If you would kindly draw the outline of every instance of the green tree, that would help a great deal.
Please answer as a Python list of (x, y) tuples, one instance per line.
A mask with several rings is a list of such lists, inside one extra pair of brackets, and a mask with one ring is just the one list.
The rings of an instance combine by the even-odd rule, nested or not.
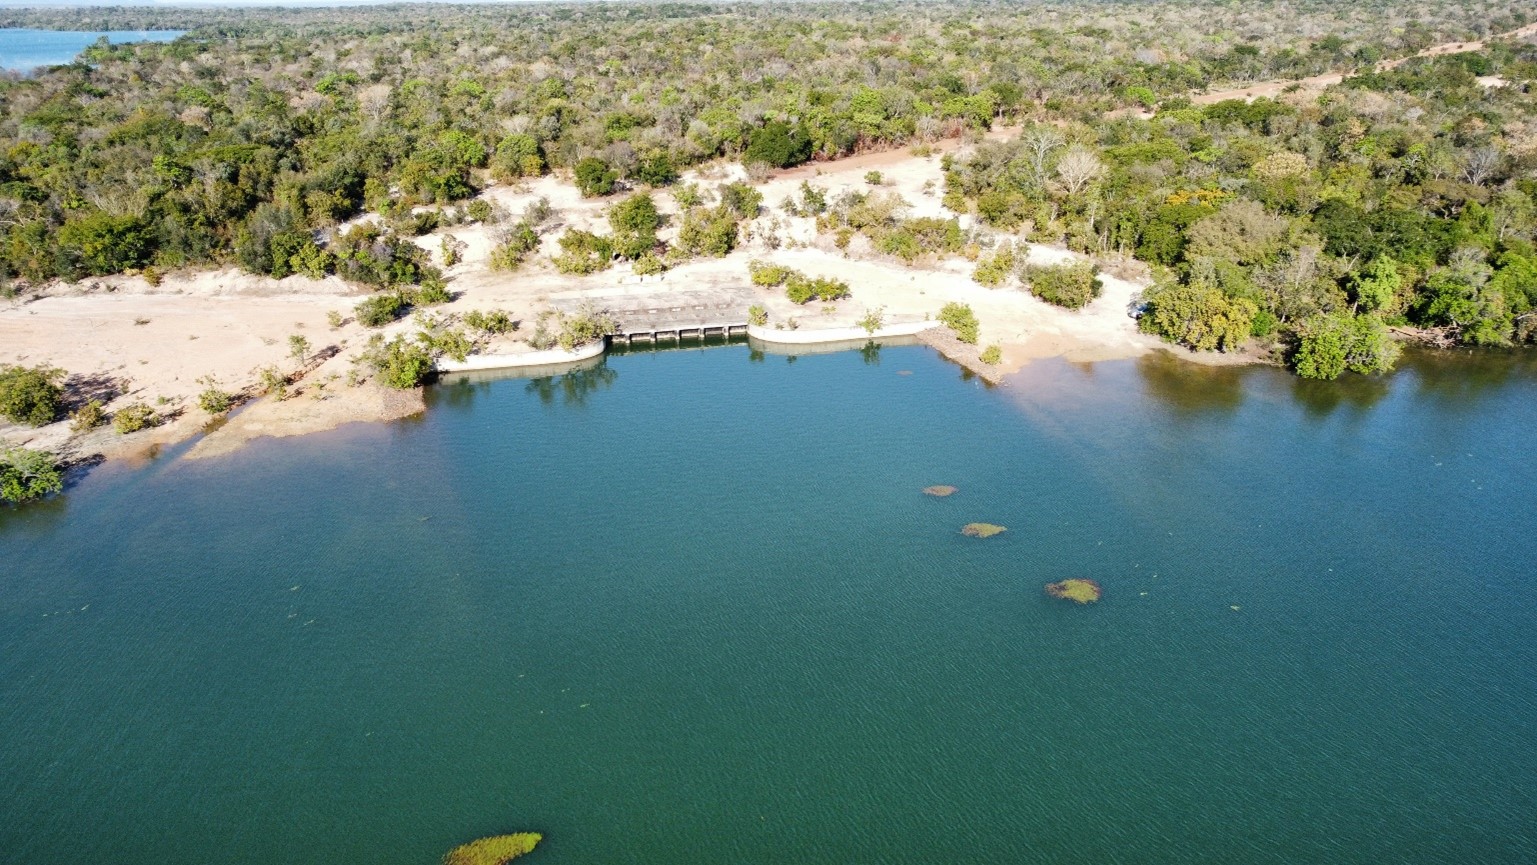
[(505, 136), (498, 144), (490, 161), (492, 176), (499, 181), (508, 182), (524, 177), (538, 176), (544, 172), (544, 162), (538, 141), (530, 135), (518, 133)]
[(63, 370), (45, 367), (25, 367), (17, 365), (0, 365), (0, 414), (13, 422), (35, 426), (41, 426), (52, 422), (58, 415), (63, 392), (58, 383), (65, 377)]
[(634, 179), (653, 187), (659, 187), (666, 186), (676, 181), (679, 177), (679, 173), (670, 155), (665, 152), (658, 152), (642, 160), (632, 173)]
[(634, 194), (610, 207), (609, 222), (614, 231), (614, 248), (622, 257), (633, 260), (653, 250), (657, 245), (657, 230), (661, 223), (661, 217), (650, 194), (642, 192)]
[(1390, 307), (1402, 287), (1404, 281), (1397, 265), (1390, 257), (1378, 256), (1367, 267), (1356, 275), (1352, 281), (1352, 295), (1359, 308), (1367, 312), (1373, 312)]
[(574, 171), (577, 186), (584, 197), (601, 197), (613, 193), (619, 173), (601, 160), (589, 157), (581, 160), (576, 164)]
[(1033, 295), (1052, 304), (1075, 310), (1082, 308), (1102, 293), (1103, 285), (1097, 274), (1097, 269), (1091, 262), (1082, 261), (1074, 263), (1054, 266), (1025, 266), (1020, 277), (1027, 282)]
[(778, 120), (770, 121), (753, 134), (743, 159), (744, 163), (762, 163), (778, 168), (784, 168), (807, 161), (812, 156), (812, 143), (801, 127), (793, 127)]
[(0, 499), (12, 502), (28, 501), (63, 489), (63, 474), (53, 456), (43, 451), (23, 448), (8, 448), (0, 451)]
[(1373, 315), (1354, 316), (1342, 312), (1310, 319), (1298, 327), (1298, 344), (1292, 358), (1295, 371), (1302, 377), (1331, 380), (1348, 370), (1363, 374), (1391, 371), (1402, 348), (1390, 337), (1384, 324)]
[(288, 339), (290, 350), (290, 355), (295, 361), (301, 365), (308, 359), (311, 346), (309, 340), (301, 334), (291, 334)]
[(57, 232), (57, 241), (62, 273), (78, 278), (87, 275), (108, 275), (141, 265), (147, 261), (152, 248), (152, 234), (140, 219), (127, 216), (117, 217), (98, 212), (65, 223)]
[(1231, 298), (1214, 286), (1170, 283), (1156, 284), (1144, 292), (1145, 309), (1139, 319), (1139, 325), (1145, 331), (1157, 334), (1168, 340), (1198, 351), (1232, 351), (1240, 348), (1252, 332), (1254, 319), (1259, 310), (1256, 304), (1245, 298)]

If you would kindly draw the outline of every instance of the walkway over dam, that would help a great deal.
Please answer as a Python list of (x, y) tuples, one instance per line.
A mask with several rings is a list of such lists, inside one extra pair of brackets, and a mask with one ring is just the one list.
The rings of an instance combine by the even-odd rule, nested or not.
[(728, 286), (669, 290), (658, 284), (622, 285), (600, 291), (569, 292), (550, 296), (550, 305), (566, 313), (576, 313), (584, 307), (604, 309), (619, 321), (619, 329), (609, 337), (611, 342), (624, 344), (692, 339), (702, 339), (707, 336), (746, 336), (749, 308), (757, 301), (751, 289), (738, 286)]

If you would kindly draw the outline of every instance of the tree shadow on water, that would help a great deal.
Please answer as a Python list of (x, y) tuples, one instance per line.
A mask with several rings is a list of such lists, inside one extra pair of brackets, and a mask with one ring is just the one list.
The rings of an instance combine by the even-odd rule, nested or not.
[(1485, 348), (1469, 349), (1465, 348), (1437, 349), (1411, 347), (1406, 349), (1399, 365), (1399, 371), (1413, 373), (1419, 393), (1434, 397), (1444, 405), (1469, 407), (1491, 393), (1522, 380), (1529, 381), (1537, 380), (1537, 350), (1527, 347), (1508, 349)]
[(1308, 417), (1315, 419), (1325, 418), (1342, 408), (1349, 408), (1359, 414), (1368, 412), (1391, 391), (1390, 377), (1383, 375), (1365, 375), (1348, 372), (1332, 382), (1294, 376), (1291, 384), (1293, 399)]
[(593, 393), (610, 387), (618, 377), (618, 372), (604, 363), (589, 368), (570, 371), (559, 375), (531, 379), (525, 386), (525, 392), (536, 395), (544, 405), (553, 405), (558, 395), (564, 405), (582, 407)]
[(490, 392), (492, 383), (486, 380), (478, 380), (467, 377), (455, 377), (448, 379), (439, 379), (437, 385), (427, 391), (433, 408), (441, 407), (453, 409), (457, 411), (466, 411), (471, 408), (476, 398)]
[(1189, 362), (1162, 350), (1138, 357), (1136, 364), (1146, 393), (1177, 414), (1231, 414), (1241, 406), (1244, 400), (1244, 382), (1251, 369), (1246, 367), (1212, 367)]
[(881, 359), (880, 354), (882, 346), (871, 339), (859, 351), (863, 361), (867, 365), (872, 365), (879, 366)]

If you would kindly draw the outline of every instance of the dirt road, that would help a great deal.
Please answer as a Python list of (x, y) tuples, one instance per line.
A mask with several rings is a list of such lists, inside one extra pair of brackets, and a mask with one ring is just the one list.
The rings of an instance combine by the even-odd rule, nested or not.
[[(1320, 90), (1339, 83), (1344, 79), (1344, 72), (1333, 72), (1302, 79), (1259, 82), (1242, 87), (1192, 94), (1191, 99), (1194, 104), (1207, 105), (1231, 99), (1241, 99), (1247, 102), (1261, 97), (1275, 98), (1295, 84), (1303, 90)], [(1377, 64), (1376, 71), (1391, 70), (1414, 58), (1435, 57), (1482, 50), (1489, 41), (1523, 38), (1537, 34), (1537, 22), (1493, 37), (1488, 40), (1450, 43), (1430, 47), (1408, 58), (1385, 61)]]

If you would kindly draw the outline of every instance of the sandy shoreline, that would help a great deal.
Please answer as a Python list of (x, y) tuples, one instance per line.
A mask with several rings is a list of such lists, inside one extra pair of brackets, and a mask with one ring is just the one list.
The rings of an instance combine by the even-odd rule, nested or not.
[[(256, 437), (301, 435), (355, 422), (397, 419), (424, 410), (421, 393), (349, 384), (357, 351), (373, 333), (351, 320), (352, 306), (367, 293), (334, 277), (316, 281), (297, 276), (278, 281), (227, 269), (170, 273), (155, 287), (138, 276), (115, 276), (74, 284), (56, 283), (0, 306), (0, 362), (66, 369), (73, 408), (93, 396), (103, 399), (109, 412), (139, 401), (168, 418), (161, 427), (121, 436), (109, 426), (74, 436), (66, 419), (38, 429), (0, 425), (0, 440), (54, 451), (66, 460), (130, 458), (159, 446), (203, 435), (186, 456), (196, 459), (228, 453)], [(541, 311), (587, 303), (599, 308), (638, 303), (687, 303), (701, 292), (719, 292), (766, 308), (770, 325), (808, 330), (855, 328), (870, 311), (878, 311), (888, 326), (931, 320), (947, 301), (970, 304), (981, 324), (980, 348), (994, 343), (1002, 348), (1003, 363), (984, 369), (996, 381), (1035, 359), (1060, 356), (1075, 360), (1130, 358), (1165, 346), (1137, 330), (1130, 309), (1142, 284), (1104, 275), (1105, 294), (1080, 312), (1052, 307), (1016, 287), (988, 289), (970, 279), (974, 264), (959, 257), (910, 267), (872, 251), (861, 237), (845, 253), (816, 231), (814, 219), (787, 216), (777, 206), (808, 181), (835, 195), (846, 190), (871, 190), (866, 171), (882, 172), (880, 191), (901, 194), (915, 216), (949, 216), (940, 203), (943, 182), (938, 153), (961, 146), (947, 140), (922, 157), (903, 151), (869, 153), (780, 172), (759, 186), (766, 206), (739, 248), (726, 258), (690, 261), (658, 277), (636, 278), (625, 264), (587, 278), (561, 275), (548, 263), (564, 226), (607, 232), (606, 208), (617, 199), (583, 199), (569, 182), (550, 175), (515, 186), (492, 185), (481, 195), (515, 213), (541, 197), (548, 200), (561, 226), (545, 234), (542, 256), (511, 275), (490, 270), (491, 230), (478, 224), (454, 226), (415, 239), (436, 257), (445, 233), (465, 242), (464, 261), (446, 270), (455, 301), (431, 310), (435, 315), (501, 308), (523, 324), (519, 332), (481, 348), (487, 355), (530, 350), (521, 341)], [(848, 282), (853, 296), (834, 305), (794, 305), (778, 290), (751, 287), (746, 266), (756, 258)], [(208, 380), (252, 401), (225, 423), (217, 423), (196, 404)], [(257, 395), (261, 370), (271, 367), (296, 378), (283, 401)], [(707, 186), (742, 176), (740, 166), (716, 163), (686, 177)], [(1029, 244), (1030, 260), (1048, 264), (1081, 257), (1064, 250)], [(662, 238), (676, 234), (678, 208), (665, 190), (654, 195), (661, 212), (673, 217)], [(303, 363), (289, 352), (291, 336), (307, 340), (310, 354), (328, 357)], [(382, 329), (386, 337), (417, 330), (409, 318)], [(333, 312), (345, 320), (336, 328), (327, 319)], [(1200, 361), (1229, 361), (1233, 358), (1189, 356)]]

